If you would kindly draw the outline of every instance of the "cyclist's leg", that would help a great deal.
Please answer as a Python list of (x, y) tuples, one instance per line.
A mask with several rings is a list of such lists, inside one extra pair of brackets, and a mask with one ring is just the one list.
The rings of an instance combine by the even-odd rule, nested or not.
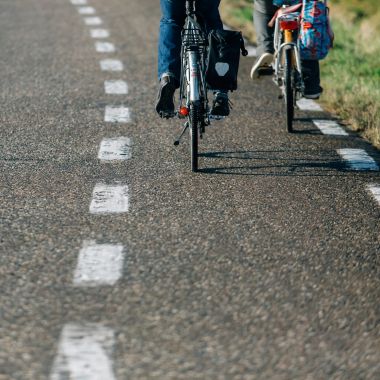
[(319, 60), (302, 60), (302, 71), (305, 87), (304, 95), (306, 98), (315, 99), (319, 98), (319, 97), (323, 91), (322, 87), (320, 85), (320, 77)]
[(273, 4), (273, 0), (254, 0), (254, 24), (257, 37), (257, 42), (258, 46), (257, 48), (258, 58), (251, 70), (251, 78), (253, 79), (258, 77), (258, 73), (261, 68), (269, 65), (272, 63), (274, 50), (273, 43), (273, 38), (274, 28), (267, 25), (272, 18), (277, 9)]
[(220, 0), (208, 0), (206, 1), (201, 1), (197, 3), (197, 9), (200, 13), (207, 29), (209, 31), (213, 29), (223, 29), (223, 23), (222, 23), (219, 11)]
[(156, 110), (161, 117), (169, 117), (174, 116), (174, 91), (179, 87), (181, 66), (181, 32), (185, 18), (185, 0), (160, 0), (162, 16), (160, 23), (160, 30), (158, 52), (158, 77), (160, 82), (156, 105)]
[(181, 31), (183, 27), (185, 18), (185, 0), (160, 0), (160, 2), (162, 17), (160, 23), (160, 27), (158, 53), (158, 76), (160, 80), (163, 74), (172, 74), (179, 83), (181, 62), (180, 58), (181, 46)]

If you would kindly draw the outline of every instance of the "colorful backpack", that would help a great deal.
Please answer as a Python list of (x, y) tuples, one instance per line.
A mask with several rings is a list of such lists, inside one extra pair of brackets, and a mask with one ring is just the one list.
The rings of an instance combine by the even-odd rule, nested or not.
[(280, 7), (282, 7), (284, 5), (289, 5), (291, 6), (302, 2), (302, 0), (273, 0), (273, 5)]
[(333, 46), (334, 35), (330, 26), (327, 3), (327, 0), (303, 0), (303, 5), (301, 15), (301, 23), (299, 39), (300, 54), (302, 59), (311, 60), (319, 60), (323, 59), (327, 56), (329, 49)]

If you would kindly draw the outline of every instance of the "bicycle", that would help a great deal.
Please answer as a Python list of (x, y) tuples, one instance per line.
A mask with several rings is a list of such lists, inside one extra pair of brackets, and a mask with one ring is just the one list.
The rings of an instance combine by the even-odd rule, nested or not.
[(293, 132), (293, 126), (295, 102), (303, 96), (304, 90), (304, 83), (302, 75), (302, 70), (300, 52), (298, 45), (298, 38), (300, 27), (300, 17), (299, 12), (295, 12), (301, 5), (291, 6), (283, 5), (275, 19), (274, 44), (275, 53), (274, 68), (274, 80), (281, 90), (281, 94), (278, 98), (284, 98), (286, 107), (286, 126), (289, 133)]
[(179, 97), (179, 108), (177, 115), (181, 118), (187, 118), (184, 128), (180, 136), (173, 144), (178, 145), (186, 130), (189, 129), (190, 135), (190, 144), (191, 168), (193, 172), (198, 171), (198, 147), (199, 139), (203, 137), (206, 126), (210, 125), (209, 105), (207, 94), (207, 86), (205, 76), (207, 61), (207, 54), (208, 42), (206, 33), (200, 24), (197, 19), (195, 4), (195, 0), (186, 0), (186, 17), (184, 27), (182, 31), (181, 66), (181, 73)]

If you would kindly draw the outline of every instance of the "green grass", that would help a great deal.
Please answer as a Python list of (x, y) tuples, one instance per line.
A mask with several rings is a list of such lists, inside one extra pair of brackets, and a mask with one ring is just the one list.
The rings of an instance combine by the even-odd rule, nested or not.
[[(335, 45), (328, 56), (321, 64), (321, 72), (322, 82), (325, 92), (321, 99), (325, 107), (346, 121), (351, 128), (358, 131), (376, 146), (380, 148), (380, 31), (380, 13), (379, 0), (330, 0), (332, 25), (335, 33)], [(252, 2), (247, 0), (223, 0), (221, 10), (225, 21), (244, 30), (252, 28)], [(254, 40), (254, 35), (250, 31), (249, 37)]]

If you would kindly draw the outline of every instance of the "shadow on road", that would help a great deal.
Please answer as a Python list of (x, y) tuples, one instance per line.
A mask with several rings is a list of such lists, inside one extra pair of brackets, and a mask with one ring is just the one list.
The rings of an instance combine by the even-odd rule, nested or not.
[[(202, 163), (203, 168), (198, 171), (207, 174), (241, 175), (264, 176), (332, 176), (343, 175), (351, 170), (347, 167), (344, 162), (337, 157), (335, 152), (325, 151), (312, 152), (305, 150), (301, 151), (281, 150), (273, 151), (243, 151), (211, 152), (201, 153), (199, 156), (205, 159)], [(211, 162), (216, 162), (213, 160), (221, 160), (221, 166), (206, 167)], [(227, 160), (231, 165), (225, 165)]]

